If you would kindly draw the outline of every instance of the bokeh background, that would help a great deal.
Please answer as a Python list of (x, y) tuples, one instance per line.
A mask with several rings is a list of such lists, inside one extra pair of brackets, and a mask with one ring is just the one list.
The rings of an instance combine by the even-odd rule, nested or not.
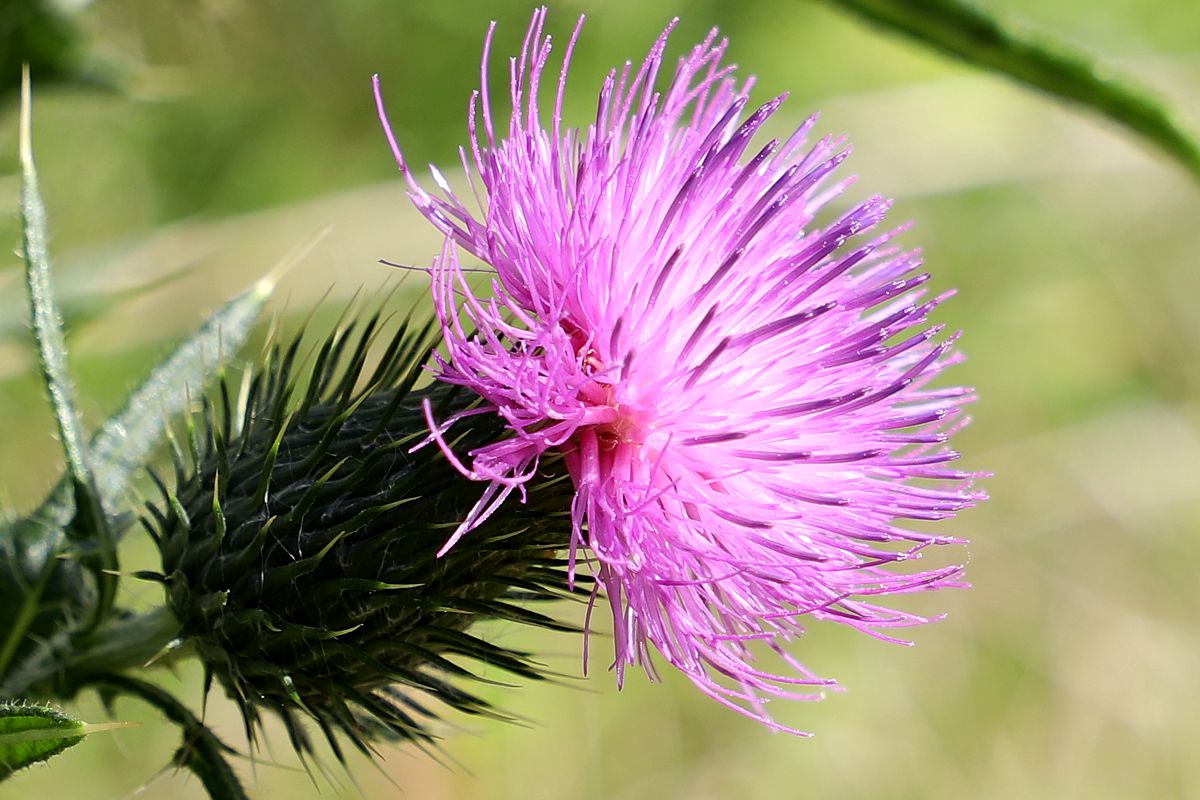
[[(973, 543), (961, 554), (974, 589), (913, 598), (907, 608), (948, 618), (916, 632), (911, 650), (819, 626), (793, 650), (812, 667), (849, 687), (820, 703), (775, 709), (780, 720), (818, 734), (807, 741), (774, 734), (708, 701), (673, 674), (655, 686), (636, 673), (618, 694), (598, 639), (589, 677), (582, 680), (578, 639), (500, 627), (492, 635), (539, 652), (562, 680), (484, 691), (523, 725), (452, 717), (438, 758), (407, 747), (307, 775), (281, 738), (238, 766), (258, 797), (555, 798), (1147, 798), (1200, 797), (1200, 580), (1200, 262), (1200, 186), (1102, 121), (872, 29), (832, 7), (814, 2), (601, 0), (555, 4), (550, 27), (566, 35), (580, 11), (589, 15), (569, 91), (569, 119), (585, 123), (606, 68), (642, 54), (672, 15), (683, 17), (672, 43), (677, 53), (716, 24), (731, 38), (731, 58), (760, 79), (757, 98), (792, 92), (773, 129), (780, 133), (820, 108), (820, 133), (847, 133), (857, 147), (848, 167), (862, 177), (850, 198), (880, 192), (897, 198), (893, 219), (918, 221), (907, 241), (924, 247), (938, 287), (960, 290), (937, 317), (963, 330), (968, 361), (953, 376), (980, 389), (974, 425), (957, 439), (969, 468), (994, 470), (990, 502), (952, 524)], [(397, 277), (377, 259), (427, 264), (440, 243), (411, 210), (374, 117), (369, 81), (380, 72), (397, 134), (415, 163), (453, 164), (487, 23), (499, 19), (495, 54), (513, 53), (525, 31), (530, 2), (103, 0), (61, 4), (68, 24), (37, 41), (50, 56), (35, 63), (35, 140), (82, 403), (92, 425), (113, 410), (144, 370), (227, 296), (256, 280), (304, 239), (331, 230), (288, 276), (271, 313), (292, 326), (324, 295), (327, 308)], [(999, 10), (1103, 55), (1101, 66), (1142, 80), (1195, 124), (1200, 106), (1200, 4), (1183, 0), (996, 0)], [(62, 757), (0, 786), (0, 797), (200, 798), (198, 781), (167, 766), (178, 735), (150, 709), (125, 699), (116, 714), (143, 726), (94, 737)], [(24, 511), (40, 498), (62, 466), (26, 339), (19, 260), (0, 259), (0, 503)], [(17, 242), (16, 97), (7, 72), (0, 101), (0, 241)], [(225, 738), (241, 745), (240, 723), (216, 692), (206, 712)], [(200, 708), (198, 673), (186, 667), (158, 678)], [(0, 33), (33, 2), (0, 2)], [(131, 541), (127, 563), (150, 562), (148, 548)], [(156, 587), (134, 588), (132, 602), (154, 603)], [(86, 695), (77, 707), (90, 720), (104, 714)], [(420, 275), (406, 279), (401, 292), (420, 296)]]

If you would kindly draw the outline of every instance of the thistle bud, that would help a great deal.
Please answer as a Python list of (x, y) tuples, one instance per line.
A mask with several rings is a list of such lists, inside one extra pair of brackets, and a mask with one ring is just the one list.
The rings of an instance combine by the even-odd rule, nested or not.
[[(176, 446), (175, 489), (158, 480), (164, 501), (150, 509), (146, 522), (159, 544), (169, 605), (204, 664), (207, 687), (214, 676), (240, 708), (252, 741), (265, 709), (280, 716), (298, 752), (312, 751), (302, 720), (312, 717), (340, 758), (338, 732), (363, 751), (375, 739), (431, 740), (430, 720), (437, 714), (429, 699), (467, 713), (499, 713), (465, 686), (479, 664), (535, 679), (543, 673), (529, 655), (490, 643), (478, 634), (479, 622), (504, 619), (559, 630), (567, 627), (528, 605), (588, 589), (568, 586), (561, 551), (569, 545), (571, 483), (558, 465), (547, 462), (527, 504), (507, 503), (474, 535), (439, 558), (441, 546), (478, 500), (480, 485), (463, 478), (429, 439), (427, 415), (464, 415), (455, 429), (457, 449), (484, 447), (506, 436), (503, 421), (494, 414), (470, 415), (474, 394), (442, 383), (420, 388), (421, 367), (432, 345), (428, 330), (410, 333), (405, 323), (383, 344), (378, 314), (355, 333), (354, 324), (323, 342), (307, 371), (297, 368), (298, 343), (275, 349), (236, 392), (225, 382), (188, 427), (185, 447)], [(368, 367), (372, 352), (381, 353), (377, 366)]]

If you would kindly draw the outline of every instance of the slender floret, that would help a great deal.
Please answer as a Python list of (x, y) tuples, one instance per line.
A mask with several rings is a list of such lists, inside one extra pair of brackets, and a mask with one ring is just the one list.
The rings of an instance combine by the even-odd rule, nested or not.
[[(444, 438), (456, 418), (437, 420), (427, 409), (432, 438), (465, 475), (488, 484), (481, 500), (442, 549), (449, 550), (534, 477), (544, 454), (562, 453), (575, 486), (571, 559), (593, 568), (612, 608), (617, 680), (635, 663), (654, 676), (652, 649), (712, 697), (776, 728), (762, 704), (772, 697), (814, 697), (835, 682), (815, 676), (783, 650), (808, 618), (835, 621), (894, 642), (888, 631), (928, 620), (881, 604), (881, 596), (961, 585), (959, 567), (905, 568), (929, 546), (962, 540), (910, 530), (904, 522), (945, 519), (982, 498), (945, 443), (967, 421), (959, 410), (973, 398), (969, 388), (934, 386), (934, 380), (960, 357), (929, 313), (951, 293), (928, 295), (920, 255), (891, 244), (898, 231), (876, 232), (890, 203), (876, 196), (823, 223), (815, 216), (851, 182), (831, 178), (848, 152), (837, 139), (806, 143), (814, 117), (785, 139), (762, 142), (761, 129), (785, 99), (780, 96), (745, 115), (752, 80), (738, 82), (715, 30), (681, 59), (665, 88), (659, 78), (671, 25), (639, 66), (611, 71), (602, 87), (595, 120), (581, 131), (563, 126), (568, 65), (581, 28), (576, 26), (560, 68), (547, 128), (538, 90), (552, 71), (545, 8), (535, 13), (519, 57), (510, 60), (508, 127), (498, 130), (487, 82), (491, 31), (485, 44), (481, 87), (469, 103), (470, 150), (460, 151), (479, 211), (459, 199), (434, 167), (437, 196), (418, 185), (389, 131), (388, 136), (418, 209), (448, 237), (431, 271), (433, 296), (445, 339), (437, 376), (478, 393), (511, 430), (511, 438), (462, 454)], [(488, 291), (480, 291), (459, 262), (460, 247), (494, 272)], [(780, 655), (781, 671), (756, 665), (765, 648)]]

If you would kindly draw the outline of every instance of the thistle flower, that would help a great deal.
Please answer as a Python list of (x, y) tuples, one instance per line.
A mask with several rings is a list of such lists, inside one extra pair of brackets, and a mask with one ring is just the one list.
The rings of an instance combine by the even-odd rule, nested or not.
[[(668, 86), (658, 87), (670, 25), (641, 64), (608, 73), (594, 120), (583, 131), (564, 127), (562, 108), (577, 26), (565, 50), (547, 128), (538, 91), (551, 66), (545, 8), (535, 13), (521, 53), (510, 62), (508, 127), (498, 131), (487, 83), (491, 30), (484, 47), (483, 82), (469, 104), (470, 149), (460, 156), (481, 209), (473, 212), (432, 167), (440, 197), (420, 187), (392, 136), (376, 89), (381, 118), (417, 209), (448, 237), (431, 270), (433, 297), (446, 342), (437, 377), (476, 392), (511, 431), (507, 439), (472, 449), (447, 444), (443, 432), (482, 408), (440, 419), (426, 406), (434, 439), (461, 472), (489, 487), (441, 550), (450, 554), (517, 489), (522, 496), (548, 454), (561, 454), (573, 479), (571, 570), (584, 557), (612, 606), (617, 681), (635, 663), (655, 678), (652, 648), (707, 695), (777, 729), (762, 705), (772, 697), (812, 698), (835, 682), (817, 677), (783, 649), (809, 619), (835, 621), (892, 642), (891, 630), (928, 621), (882, 604), (882, 596), (961, 585), (958, 566), (903, 570), (929, 546), (962, 540), (910, 530), (902, 522), (946, 519), (984, 496), (970, 487), (974, 475), (947, 466), (957, 455), (945, 443), (962, 425), (971, 389), (931, 385), (960, 355), (928, 316), (951, 292), (928, 296), (919, 253), (892, 245), (897, 230), (875, 233), (891, 203), (875, 196), (822, 225), (816, 215), (852, 181), (830, 182), (848, 151), (834, 138), (805, 144), (815, 116), (782, 141), (751, 145), (785, 97), (777, 97), (745, 116), (752, 79), (738, 83), (715, 31), (680, 59)], [(458, 259), (459, 246), (493, 271), (489, 294), (476, 292)], [(775, 651), (788, 668), (783, 674), (757, 665), (755, 642)]]

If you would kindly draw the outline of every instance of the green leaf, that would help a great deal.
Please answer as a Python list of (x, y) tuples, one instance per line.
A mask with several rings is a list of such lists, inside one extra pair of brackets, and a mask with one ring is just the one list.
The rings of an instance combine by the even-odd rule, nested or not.
[[(109, 605), (115, 585), (115, 536), (109, 529), (110, 520), (117, 514), (130, 481), (163, 433), (169, 418), (187, 408), (189, 387), (198, 392), (206, 381), (240, 350), (283, 272), (317, 242), (315, 236), (264, 278), (223, 306), (183, 343), (130, 395), (122, 409), (101, 427), (89, 443), (84, 443), (72, 402), (59, 312), (51, 292), (45, 210), (39, 194), (30, 141), (30, 105), (26, 86), (21, 123), (22, 213), (25, 231), (26, 270), (38, 348), (68, 458), (68, 472), (35, 512), (0, 531), (7, 568), (26, 589), (23, 597), (5, 599), (0, 628), (0, 675), (18, 653), (38, 613), (42, 635), (54, 615), (38, 609), (59, 608), (65, 615), (79, 611), (88, 588), (68, 574), (74, 562), (57, 561), (67, 534), (73, 534), (80, 554), (96, 574), (101, 592), (90, 619), (96, 623)], [(47, 574), (55, 566), (61, 580), (49, 589), (54, 598), (43, 597)]]
[[(96, 484), (102, 503), (110, 511), (116, 508), (134, 473), (144, 466), (145, 459), (163, 435), (168, 420), (187, 408), (190, 397), (196, 397), (214, 373), (218, 371), (240, 350), (277, 283), (275, 275), (269, 275), (235, 297), (215, 312), (187, 339), (166, 358), (127, 399), (123, 407), (100, 428), (91, 442)], [(73, 509), (70, 485), (64, 477), (32, 516), (47, 526), (62, 526), (70, 519)]]
[(103, 730), (128, 727), (131, 723), (113, 723), (90, 725), (74, 719), (53, 708), (15, 703), (0, 703), (0, 782), (21, 768), (46, 760), (80, 742), (86, 735)]
[[(131, 479), (161, 437), (170, 418), (186, 409), (190, 390), (198, 394), (208, 380), (240, 350), (277, 283), (278, 269), (222, 306), (168, 356), (127, 399), (122, 409), (100, 428), (90, 443), (95, 485), (103, 508), (110, 514), (115, 513)], [(31, 588), (21, 608), (28, 612), (5, 635), (0, 635), (0, 676), (16, 650), (34, 613), (41, 604), (43, 583), (37, 576), (44, 572), (63, 544), (64, 533), (75, 515), (75, 497), (70, 476), (64, 476), (39, 507), (28, 517), (11, 526), (20, 554), (20, 568)], [(0, 619), (6, 619), (5, 610), (0, 608)]]
[(1200, 179), (1200, 144), (1149, 91), (1109, 74), (1094, 57), (1005, 22), (968, 0), (829, 0), (885, 28), (897, 31), (974, 65), (1004, 73), (1014, 79), (1055, 96), (1093, 109), (1144, 138), (1183, 165), (1195, 178)]
[(66, 530), (68, 535), (90, 546), (85, 561), (96, 577), (98, 595), (88, 623), (95, 625), (110, 609), (115, 596), (117, 560), (115, 540), (95, 486), (89, 450), (74, 403), (74, 388), (70, 378), (60, 314), (53, 293), (49, 258), (46, 211), (40, 194), (31, 141), (31, 97), (28, 70), (23, 73), (20, 117), (19, 150), (22, 173), (20, 212), (22, 224), (22, 246), (32, 328), (42, 374), (55, 416), (65, 456), (75, 513)]
[(26, 284), (30, 306), (31, 323), (43, 379), (51, 401), (65, 455), (69, 477), (84, 493), (88, 493), (92, 478), (89, 451), (74, 404), (74, 389), (67, 366), (67, 356), (60, 315), (53, 293), (47, 243), (48, 238), (46, 212), (40, 195), (37, 174), (32, 155), (31, 134), (31, 100), (27, 72), (23, 82), (20, 128), (20, 158), (22, 169), (21, 200), (22, 241)]
[[(90, 444), (95, 483), (103, 506), (110, 514), (115, 512), (132, 476), (144, 466), (146, 458), (164, 434), (168, 420), (187, 409), (190, 401), (241, 349), (282, 276), (329, 232), (325, 229), (312, 236), (250, 287), (234, 297), (207, 318), (202, 325), (149, 374), (143, 383), (131, 393), (120, 410), (97, 431)], [(69, 479), (64, 477), (28, 519), (45, 536), (67, 524), (75, 512)]]

